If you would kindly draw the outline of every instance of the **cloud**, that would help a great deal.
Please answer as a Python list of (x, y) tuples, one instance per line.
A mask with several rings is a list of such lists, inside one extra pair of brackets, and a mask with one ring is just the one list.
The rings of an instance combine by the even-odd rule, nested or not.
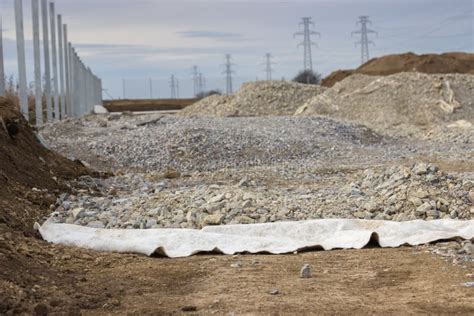
[(202, 38), (220, 40), (241, 40), (243, 39), (243, 35), (238, 33), (227, 32), (209, 31), (183, 31), (179, 32), (175, 32), (185, 38)]

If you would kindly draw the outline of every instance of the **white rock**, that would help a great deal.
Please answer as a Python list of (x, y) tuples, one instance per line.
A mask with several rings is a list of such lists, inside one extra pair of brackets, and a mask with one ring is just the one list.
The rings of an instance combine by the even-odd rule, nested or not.
[(100, 105), (95, 105), (93, 111), (94, 114), (99, 115), (108, 114), (109, 112), (104, 106)]
[(311, 268), (309, 264), (305, 264), (300, 271), (300, 278), (311, 278)]

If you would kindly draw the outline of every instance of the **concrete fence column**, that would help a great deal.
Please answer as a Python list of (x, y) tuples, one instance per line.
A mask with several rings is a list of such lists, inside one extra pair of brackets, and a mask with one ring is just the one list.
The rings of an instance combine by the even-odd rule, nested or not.
[(49, 39), (48, 20), (49, 22), (48, 15), (48, 11), (47, 0), (42, 0), (42, 14), (43, 36), (44, 62), (45, 72), (45, 81), (44, 94), (46, 99), (47, 119), (48, 122), (51, 122), (53, 118), (53, 114), (51, 94), (51, 81), (50, 58)]
[(15, 14), (16, 30), (17, 52), (18, 64), (19, 84), (19, 88), (20, 110), (23, 115), (25, 119), (29, 121), (28, 105), (27, 86), (26, 64), (25, 49), (24, 33), (23, 12), (23, 5), (22, 0), (15, 0)]
[(49, 5), (50, 30), (51, 34), (51, 42), (52, 64), (52, 90), (54, 109), (54, 120), (60, 120), (59, 95), (59, 88), (58, 69), (58, 65), (56, 33), (56, 22), (55, 5), (51, 2)]
[(58, 14), (57, 19), (58, 40), (59, 66), (59, 75), (60, 91), (60, 95), (59, 99), (61, 109), (60, 111), (61, 115), (60, 117), (62, 120), (66, 118), (66, 93), (65, 72), (65, 68), (66, 64), (64, 56), (64, 38), (63, 31), (62, 16)]
[(32, 10), (33, 32), (34, 63), (34, 71), (35, 99), (35, 109), (36, 125), (39, 126), (43, 124), (43, 117), (42, 94), (41, 58), (40, 37), (40, 33), (39, 10), (39, 0), (32, 0)]

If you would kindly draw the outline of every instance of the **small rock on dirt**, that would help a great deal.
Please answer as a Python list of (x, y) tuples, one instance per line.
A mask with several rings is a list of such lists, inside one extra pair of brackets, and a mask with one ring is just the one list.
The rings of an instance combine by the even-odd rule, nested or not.
[(311, 268), (309, 264), (305, 264), (302, 268), (300, 272), (300, 278), (307, 279), (307, 278), (311, 278)]
[(280, 294), (280, 293), (278, 289), (273, 289), (269, 291), (269, 294), (272, 295), (276, 295)]

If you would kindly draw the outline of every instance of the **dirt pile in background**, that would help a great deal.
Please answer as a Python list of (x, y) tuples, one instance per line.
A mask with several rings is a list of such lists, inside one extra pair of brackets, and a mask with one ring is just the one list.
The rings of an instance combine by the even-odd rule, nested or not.
[(23, 230), (31, 229), (35, 220), (49, 212), (49, 205), (55, 201), (55, 194), (67, 189), (64, 183), (64, 179), (71, 179), (83, 174), (87, 174), (88, 170), (81, 164), (72, 162), (45, 148), (40, 142), (32, 129), (22, 117), (13, 104), (7, 98), (0, 98), (0, 212), (0, 223)]
[(468, 122), (474, 122), (474, 76), (453, 74), (443, 75), (433, 75), (417, 73), (402, 73), (384, 77), (361, 75), (353, 75), (338, 83), (324, 93), (314, 98), (298, 110), (295, 114), (304, 116), (323, 115), (348, 120), (363, 124), (382, 133), (392, 132), (406, 134), (413, 134), (429, 130), (438, 124), (446, 122), (452, 123), (462, 119)]
[(361, 74), (377, 76), (384, 76), (404, 72), (412, 72), (412, 71), (430, 74), (445, 74), (449, 73), (470, 74), (474, 74), (474, 54), (464, 53), (453, 53), (437, 54), (417, 55), (413, 53), (407, 53), (398, 55), (389, 55), (382, 57), (373, 59), (358, 68), (354, 70), (342, 70), (336, 71), (331, 74), (322, 81), (322, 86), (331, 87), (349, 76), (356, 74)]
[(234, 96), (213, 96), (206, 98), (182, 111), (181, 115), (189, 116), (193, 115), (206, 116), (264, 116), (273, 115), (277, 116), (286, 115), (291, 115), (301, 106), (307, 101), (323, 92), (325, 89), (315, 85), (307, 85), (290, 82), (275, 81), (246, 82)]

